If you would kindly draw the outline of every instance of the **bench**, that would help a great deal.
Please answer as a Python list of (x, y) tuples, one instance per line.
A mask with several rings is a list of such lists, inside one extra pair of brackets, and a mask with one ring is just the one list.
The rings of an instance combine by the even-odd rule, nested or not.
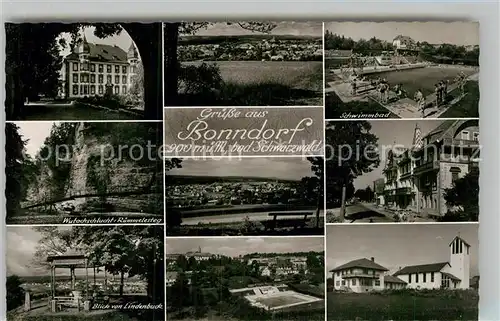
[(81, 309), (82, 298), (68, 297), (55, 297), (54, 296), (53, 301), (55, 301), (57, 311), (60, 311), (64, 308), (62, 307), (77, 308), (79, 312)]
[[(269, 213), (268, 216), (272, 216), (274, 218), (271, 220), (263, 221), (261, 222), (264, 226), (266, 230), (273, 230), (277, 228), (285, 228), (292, 227), (295, 229), (299, 228), (304, 228), (311, 219), (307, 217), (315, 213), (312, 212), (276, 212), (274, 213)], [(277, 220), (279, 216), (287, 217), (294, 216), (299, 216), (299, 215), (304, 217), (300, 218), (291, 218)]]

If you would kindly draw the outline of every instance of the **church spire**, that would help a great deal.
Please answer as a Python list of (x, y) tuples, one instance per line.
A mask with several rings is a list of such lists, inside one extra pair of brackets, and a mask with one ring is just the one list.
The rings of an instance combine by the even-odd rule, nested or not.
[(423, 147), (423, 143), (421, 130), (418, 124), (419, 123), (416, 123), (414, 131), (412, 146), (414, 150), (417, 150)]

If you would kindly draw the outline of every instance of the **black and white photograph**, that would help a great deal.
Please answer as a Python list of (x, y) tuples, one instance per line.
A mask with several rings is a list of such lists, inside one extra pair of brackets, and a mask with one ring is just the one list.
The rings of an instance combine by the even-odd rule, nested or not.
[(163, 159), (160, 153), (162, 142), (162, 122), (18, 122), (6, 124), (6, 200), (7, 204), (6, 219), (7, 224), (162, 224), (164, 220), (163, 183)]
[(416, 225), (412, 224), (348, 225), (327, 225), (326, 236), (327, 302), (327, 321), (354, 320), (478, 320), (479, 289), (478, 238), (478, 223), (462, 223), (460, 224), (430, 224)]
[(479, 22), (448, 22), (430, 21), (428, 22), (324, 22), (326, 114), (326, 119), (384, 118), (470, 118), (479, 117)]
[(456, 120), (418, 120), (328, 121), (326, 125), (326, 141), (328, 146), (337, 146), (326, 151), (326, 193), (327, 223), (378, 223), (401, 222), (455, 222), (464, 221), (477, 222), (479, 215), (479, 173), (480, 157), (479, 120), (470, 120), (458, 119)]
[(323, 33), (322, 22), (314, 21), (232, 21), (224, 22), (181, 22), (164, 24), (164, 68), (165, 106), (323, 106)]
[(272, 238), (260, 237), (220, 238), (166, 238), (166, 275), (167, 319), (188, 321), (195, 320), (221, 321), (226, 320), (281, 320), (285, 321), (314, 320), (325, 320), (325, 306), (324, 237)]
[(139, 120), (162, 120), (162, 77), (161, 73), (162, 41), (161, 23), (142, 24), (135, 23), (6, 23), (6, 30), (6, 116), (7, 120)]
[(21, 227), (11, 226), (7, 228), (6, 246), (7, 302), (7, 320), (131, 320), (165, 320), (164, 259), (164, 233), (163, 226), (125, 226), (87, 226), (57, 227), (53, 226), (33, 227), (25, 226)]
[(168, 236), (198, 236), (277, 235), (322, 235), (324, 231), (324, 222), (323, 171), (324, 161), (322, 157), (302, 158), (298, 157), (274, 158), (265, 157), (251, 158), (234, 158), (202, 159), (181, 159), (177, 158), (167, 159), (165, 167), (166, 207), (166, 232)]

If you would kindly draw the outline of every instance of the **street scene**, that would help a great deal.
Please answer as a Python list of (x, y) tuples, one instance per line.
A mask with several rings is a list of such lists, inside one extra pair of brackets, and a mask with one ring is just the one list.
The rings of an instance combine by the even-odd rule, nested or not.
[(57, 227), (53, 226), (33, 227), (7, 227), (7, 320), (59, 320), (63, 319), (114, 320), (165, 320), (164, 301), (164, 232), (162, 226), (104, 226)]
[(166, 174), (165, 178), (166, 194), (166, 214), (167, 236), (194, 236), (265, 235), (314, 235), (323, 234), (324, 217), (323, 198), (323, 158), (233, 158), (221, 159), (166, 159)]
[(165, 106), (323, 106), (323, 69), (322, 22), (301, 22), (283, 21), (279, 22), (247, 21), (238, 22), (192, 22), (166, 23), (164, 28), (165, 64)]
[(326, 171), (326, 191), (327, 223), (417, 222), (449, 222), (468, 221), (477, 222), (479, 214), (479, 168), (480, 154), (479, 125), (478, 120), (428, 120), (424, 121), (402, 120), (372, 120), (374, 121), (326, 122), (326, 142), (332, 146), (340, 146), (338, 150), (333, 151), (334, 158), (327, 154)]
[(61, 122), (19, 122), (6, 124), (6, 175), (7, 203), (6, 220), (7, 224), (132, 224), (140, 223), (161, 224), (164, 216), (163, 199), (163, 163), (158, 152), (162, 141), (162, 122), (149, 123)]
[(64, 24), (60, 23), (23, 23), (19, 24), (7, 23), (6, 28), (6, 120), (156, 120), (162, 117), (159, 98), (162, 96), (160, 84), (161, 62), (158, 51), (155, 58), (155, 42), (146, 43), (147, 38), (153, 38), (161, 33), (160, 24), (154, 24), (138, 26), (133, 24), (79, 23)]
[(325, 24), (325, 65), (326, 119), (353, 119), (361, 116), (365, 118), (465, 118), (478, 117), (479, 95), (479, 24), (471, 22), (334, 22)]
[(326, 226), (326, 249), (327, 287), (327, 321), (352, 320), (478, 320), (479, 284), (478, 243), (478, 224), (459, 224), (385, 225), (336, 225)]
[(168, 238), (166, 242), (166, 276), (167, 320), (191, 320), (198, 319), (218, 321), (227, 320), (307, 320), (324, 320), (325, 315), (324, 250), (323, 237), (288, 238), (242, 237), (237, 239), (231, 238)]

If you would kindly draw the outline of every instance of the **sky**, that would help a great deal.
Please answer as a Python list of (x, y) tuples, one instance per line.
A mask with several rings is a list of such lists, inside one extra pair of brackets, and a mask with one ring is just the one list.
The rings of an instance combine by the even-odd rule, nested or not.
[(470, 266), (470, 277), (479, 275), (478, 258), (478, 224), (429, 224), (425, 225), (419, 224), (380, 224), (358, 225), (328, 225), (326, 231), (326, 265), (329, 271), (336, 267), (353, 260), (364, 258), (369, 259), (374, 256), (375, 262), (387, 268), (391, 274), (396, 272), (399, 267), (414, 265), (446, 262), (450, 260), (449, 243), (458, 235), (471, 245), (470, 252), (471, 257)]
[[(25, 226), (10, 226), (7, 228), (6, 247), (6, 255), (7, 275), (15, 274), (19, 276), (41, 276), (50, 275), (49, 271), (37, 266), (33, 264), (33, 258), (36, 251), (36, 248), (41, 237), (41, 234), (36, 231), (31, 227)], [(59, 269), (56, 271), (58, 275), (69, 275), (69, 269)], [(74, 272), (78, 275), (85, 275), (85, 269), (78, 269)], [(93, 272), (89, 268), (89, 275), (93, 276)], [(58, 227), (67, 229), (70, 227)]]
[[(277, 27), (272, 30), (270, 34), (277, 35), (311, 36), (322, 37), (323, 34), (322, 23), (315, 21), (303, 22), (286, 21), (284, 22), (276, 22)], [(202, 29), (196, 32), (196, 36), (229, 36), (257, 34), (261, 34), (262, 33), (253, 32), (242, 28), (236, 24), (227, 25), (225, 22), (217, 22), (208, 26), (207, 29)]]
[[(101, 39), (95, 36), (94, 33), (95, 27), (88, 27), (84, 29), (84, 33), (88, 42), (91, 43), (98, 44), (115, 45), (127, 52), (132, 42), (131, 38), (125, 30), (122, 30), (119, 34), (114, 36)], [(60, 54), (63, 56), (70, 54), (69, 46), (66, 46), (66, 49), (60, 48)], [(71, 42), (71, 37), (69, 33), (64, 33), (59, 36), (64, 38), (68, 44)]]
[(379, 138), (378, 143), (381, 161), (379, 166), (372, 171), (359, 176), (359, 177), (354, 180), (354, 187), (357, 189), (363, 189), (369, 186), (373, 189), (373, 182), (378, 179), (383, 177), (382, 171), (383, 171), (385, 164), (387, 155), (382, 153), (383, 149), (387, 152), (389, 151), (391, 146), (400, 146), (411, 147), (415, 128), (417, 123), (419, 126), (423, 137), (424, 136), (431, 131), (440, 125), (443, 121), (435, 120), (416, 121), (412, 120), (399, 120), (395, 121), (389, 120), (378, 120), (369, 122), (373, 125), (371, 131), (373, 133)]
[(54, 124), (60, 124), (57, 122), (16, 122), (16, 124), (19, 128), (18, 132), (22, 137), (23, 140), (27, 141), (25, 148), (26, 148), (26, 153), (31, 156), (34, 157), (38, 151), (39, 151), (45, 140), (50, 134), (51, 129)]
[(208, 176), (224, 177), (231, 176), (274, 178), (289, 180), (299, 180), (303, 177), (310, 176), (315, 176), (311, 170), (311, 163), (307, 160), (300, 157), (286, 157), (276, 158), (272, 157), (266, 158), (262, 157), (254, 158), (235, 158), (227, 159), (183, 159), (181, 169), (171, 169), (168, 174), (177, 175)]
[(399, 35), (409, 36), (416, 41), (425, 41), (431, 44), (435, 44), (448, 43), (458, 45), (479, 45), (479, 23), (469, 22), (442, 22), (432, 21), (430, 22), (339, 22), (325, 23), (325, 29), (335, 34), (342, 35), (353, 38), (356, 41), (360, 39), (369, 39), (373, 37), (392, 42), (395, 37)]
[(166, 252), (170, 254), (179, 254), (191, 251), (197, 251), (201, 246), (201, 251), (213, 254), (218, 254), (233, 257), (253, 253), (280, 253), (303, 252), (315, 251), (320, 252), (324, 251), (324, 241), (323, 237), (282, 237), (278, 238), (268, 237), (244, 237), (232, 238), (168, 238), (166, 241)]

